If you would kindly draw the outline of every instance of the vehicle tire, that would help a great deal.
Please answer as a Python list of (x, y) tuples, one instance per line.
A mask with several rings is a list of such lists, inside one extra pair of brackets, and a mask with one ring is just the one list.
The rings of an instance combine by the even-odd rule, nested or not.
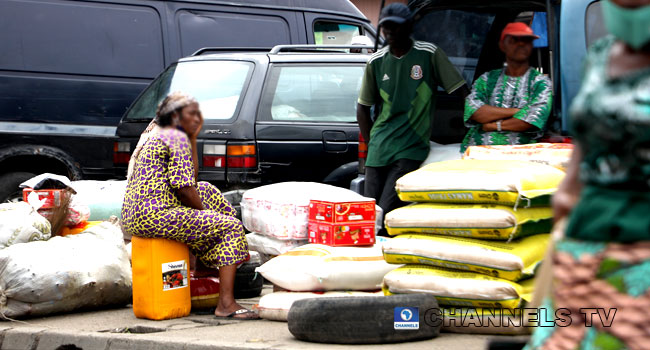
[[(429, 310), (439, 310), (435, 297), (425, 294), (404, 294), (399, 295), (372, 297), (351, 297), (306, 299), (295, 301), (292, 305), (288, 314), (288, 329), (299, 340), (322, 343), (351, 344), (372, 344), (402, 342), (434, 338), (439, 334), (441, 322), (425, 322), (425, 316), (431, 317)], [(419, 329), (394, 329), (395, 307), (418, 307), (419, 321)]]
[(264, 280), (263, 276), (254, 270), (261, 265), (258, 263), (245, 263), (237, 269), (234, 284), (234, 295), (236, 299), (249, 298), (259, 296), (262, 292)]
[(22, 200), (22, 189), (19, 188), (19, 185), (23, 182), (37, 175), (28, 172), (13, 172), (0, 175), (0, 203), (9, 202), (13, 202)]

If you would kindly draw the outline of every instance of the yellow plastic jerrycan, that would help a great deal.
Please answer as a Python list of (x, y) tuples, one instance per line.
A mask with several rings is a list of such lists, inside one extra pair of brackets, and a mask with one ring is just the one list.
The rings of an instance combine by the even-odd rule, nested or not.
[(144, 238), (133, 236), (132, 241), (133, 305), (133, 310), (136, 317), (157, 320), (169, 319), (187, 316), (191, 310), (191, 297), (189, 283), (189, 248), (184, 244), (176, 241), (159, 238)]

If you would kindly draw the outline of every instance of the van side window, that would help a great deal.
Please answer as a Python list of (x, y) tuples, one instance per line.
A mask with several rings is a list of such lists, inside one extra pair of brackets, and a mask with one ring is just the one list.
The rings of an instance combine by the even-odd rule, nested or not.
[(361, 30), (359, 26), (349, 24), (321, 21), (316, 21), (314, 24), (314, 42), (318, 45), (347, 45), (351, 44), (352, 38), (361, 34)]
[(151, 79), (164, 69), (161, 20), (158, 11), (149, 7), (88, 2), (66, 1), (49, 2), (41, 1), (1, 1), (0, 6), (2, 17), (2, 30), (0, 30), (0, 40), (4, 54), (0, 56), (0, 69), (5, 70), (102, 76), (110, 76)]
[(356, 102), (364, 70), (364, 66), (313, 66), (294, 66), (290, 67), (276, 66), (272, 70), (268, 87), (264, 94), (263, 98), (261, 115), (264, 120), (311, 122), (325, 121), (330, 122), (356, 122)]
[(585, 32), (586, 46), (589, 47), (594, 42), (608, 34), (608, 32), (605, 26), (603, 17), (602, 15), (601, 2), (597, 1), (590, 4), (587, 8), (585, 16)]
[(275, 45), (291, 43), (290, 27), (286, 19), (280, 16), (242, 13), (198, 11), (181, 10), (176, 13), (176, 19), (180, 33), (180, 40), (182, 55), (187, 56), (204, 47), (262, 47), (269, 48)]

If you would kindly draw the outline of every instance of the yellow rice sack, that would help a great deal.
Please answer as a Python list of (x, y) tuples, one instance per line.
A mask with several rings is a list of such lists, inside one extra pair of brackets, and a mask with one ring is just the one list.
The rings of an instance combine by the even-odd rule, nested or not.
[(422, 264), (475, 272), (514, 281), (533, 276), (536, 268), (544, 256), (550, 234), (535, 235), (508, 243), (444, 236), (420, 234), (405, 234), (392, 239), (383, 244), (383, 252), (386, 262), (397, 264)]
[(467, 272), (422, 265), (407, 265), (389, 272), (384, 276), (383, 287), (385, 295), (415, 293), (426, 293), (434, 295), (440, 305), (486, 308), (505, 308), (512, 309), (521, 306), (523, 301), (530, 301), (534, 279), (530, 279), (517, 283), (503, 279), (472, 272)]
[(526, 315), (529, 310), (521, 309), (501, 309), (479, 308), (455, 308), (441, 308), (440, 315), (436, 315), (440, 320), (441, 328), (441, 332), (456, 333), (481, 334), (491, 334), (512, 335), (529, 334), (533, 328), (526, 325), (525, 322), (529, 317), (535, 317), (535, 315)]
[(428, 233), (486, 239), (503, 240), (550, 232), (552, 225), (552, 209), (548, 207), (522, 208), (515, 210), (511, 207), (503, 205), (485, 204), (449, 204), (422, 203), (396, 209), (388, 213), (385, 218), (385, 225), (390, 235), (397, 235), (407, 233)]
[(550, 198), (565, 175), (563, 171), (551, 166), (519, 160), (477, 160), (453, 160), (433, 163), (401, 177), (396, 183), (396, 190), (400, 199), (404, 201), (423, 202), (500, 204), (521, 207), (549, 205)]
[(463, 159), (503, 160), (521, 160), (549, 165), (564, 171), (567, 167), (574, 147), (571, 143), (536, 143), (535, 144), (513, 145), (491, 145), (469, 146), (463, 155)]

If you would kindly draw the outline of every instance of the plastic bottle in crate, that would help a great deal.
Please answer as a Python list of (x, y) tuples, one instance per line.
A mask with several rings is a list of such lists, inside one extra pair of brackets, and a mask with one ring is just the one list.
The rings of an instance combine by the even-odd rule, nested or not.
[(191, 310), (191, 294), (189, 286), (189, 249), (185, 244), (170, 240), (159, 238), (144, 238), (133, 236), (132, 241), (133, 302), (133, 310), (136, 317), (157, 320), (169, 319), (187, 316)]

